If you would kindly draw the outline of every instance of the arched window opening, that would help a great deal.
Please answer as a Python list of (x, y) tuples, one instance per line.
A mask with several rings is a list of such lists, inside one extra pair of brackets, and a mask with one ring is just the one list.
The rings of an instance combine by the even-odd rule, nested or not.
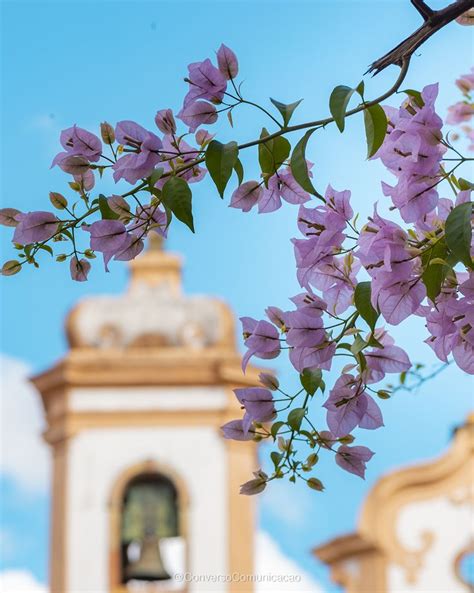
[(133, 581), (167, 581), (182, 569), (184, 556), (184, 543), (180, 533), (180, 521), (177, 489), (169, 478), (159, 473), (149, 473), (136, 476), (128, 483), (123, 495), (120, 532), (121, 544), (121, 584), (133, 583)]

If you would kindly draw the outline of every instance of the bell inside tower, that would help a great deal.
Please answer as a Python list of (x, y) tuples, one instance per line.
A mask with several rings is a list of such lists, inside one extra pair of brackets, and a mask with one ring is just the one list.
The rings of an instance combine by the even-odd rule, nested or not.
[(179, 536), (178, 500), (177, 491), (172, 481), (168, 478), (160, 474), (143, 474), (132, 479), (126, 488), (123, 501), (121, 528), (122, 583), (127, 583), (131, 581), (162, 581), (172, 578), (166, 560), (166, 556), (163, 552), (167, 539)]

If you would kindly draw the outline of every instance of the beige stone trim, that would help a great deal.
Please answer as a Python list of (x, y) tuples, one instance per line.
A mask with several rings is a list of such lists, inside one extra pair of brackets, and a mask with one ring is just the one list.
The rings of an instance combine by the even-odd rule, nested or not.
[(174, 385), (187, 386), (232, 384), (236, 386), (255, 385), (258, 381), (258, 369), (249, 366), (245, 375), (241, 369), (241, 357), (233, 351), (215, 348), (203, 351), (181, 348), (119, 350), (99, 350), (86, 348), (69, 352), (67, 357), (50, 369), (32, 378), (34, 384), (42, 394), (43, 400), (52, 398), (54, 392), (62, 391), (65, 387), (135, 386), (161, 386)]
[(470, 554), (474, 554), (474, 541), (470, 541), (465, 548), (460, 551), (457, 555), (454, 562), (453, 569), (454, 573), (456, 577), (467, 589), (469, 593), (473, 593), (474, 589), (474, 586), (468, 582), (464, 579), (461, 570), (461, 566), (462, 560), (464, 556)]
[(66, 528), (67, 520), (67, 487), (68, 465), (68, 442), (62, 439), (53, 449), (53, 462), (52, 493), (50, 507), (51, 524), (50, 541), (50, 558), (49, 577), (51, 593), (64, 593), (67, 589), (67, 555), (68, 551), (67, 542), (67, 532)]
[[(474, 414), (471, 414), (464, 425), (457, 430), (451, 447), (443, 456), (431, 462), (402, 469), (391, 473), (380, 479), (370, 492), (363, 506), (359, 522), (357, 533), (335, 539), (315, 549), (314, 554), (330, 566), (334, 580), (345, 587), (348, 593), (386, 593), (385, 573), (389, 563), (395, 563), (403, 567), (408, 581), (415, 582), (425, 554), (433, 543), (433, 533), (422, 533), (422, 543), (418, 549), (406, 549), (399, 540), (396, 529), (396, 520), (402, 507), (414, 501), (434, 498), (442, 494), (452, 493), (461, 487), (472, 488), (474, 471)], [(345, 567), (348, 560), (355, 560), (358, 568), (349, 574)]]

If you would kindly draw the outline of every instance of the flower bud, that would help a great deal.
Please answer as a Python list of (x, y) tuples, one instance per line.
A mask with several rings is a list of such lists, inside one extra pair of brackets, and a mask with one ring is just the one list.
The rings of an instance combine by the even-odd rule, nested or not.
[(215, 135), (211, 134), (206, 130), (201, 130), (196, 131), (195, 138), (197, 143), (202, 147), (206, 146), (213, 139)]
[(307, 458), (305, 463), (311, 468), (312, 467), (318, 462), (319, 458), (317, 454), (315, 453), (311, 453)]
[(109, 123), (105, 122), (104, 122), (100, 124), (100, 126), (101, 136), (104, 143), (110, 145), (112, 145), (115, 141), (115, 133), (114, 129)]
[(324, 486), (322, 482), (319, 479), (315, 478), (310, 478), (307, 482), (308, 487), (317, 491), (322, 491), (324, 490)]
[(176, 131), (176, 125), (172, 110), (170, 109), (165, 109), (157, 112), (155, 118), (155, 122), (159, 130), (166, 134), (174, 134)]
[(68, 204), (67, 200), (62, 194), (55, 192), (50, 192), (49, 195), (50, 201), (53, 206), (57, 209), (64, 209), (66, 208)]
[(20, 272), (21, 268), (21, 264), (16, 260), (10, 260), (6, 262), (5, 263), (1, 270), (1, 274), (5, 276), (10, 276)]
[(273, 391), (277, 390), (279, 387), (279, 382), (277, 378), (270, 374), (266, 373), (260, 373), (259, 375), (259, 379), (263, 386)]
[(338, 439), (340, 443), (345, 444), (351, 444), (355, 439), (356, 438), (349, 434), (345, 436)]
[(66, 254), (60, 254), (56, 257), (56, 261), (59, 262), (64, 262), (67, 258)]

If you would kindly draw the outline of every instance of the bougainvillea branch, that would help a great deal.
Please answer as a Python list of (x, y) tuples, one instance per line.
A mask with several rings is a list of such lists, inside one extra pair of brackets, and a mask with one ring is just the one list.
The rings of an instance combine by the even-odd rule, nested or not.
[(470, 9), (474, 7), (474, 0), (457, 0), (446, 7), (437, 11), (432, 10), (425, 2), (418, 0), (411, 0), (413, 4), (424, 18), (424, 23), (412, 34), (384, 56), (373, 63), (368, 71), (377, 74), (390, 65), (399, 65), (405, 60), (410, 58), (416, 50), (432, 36), (442, 28), (454, 20), (460, 17)]
[[(13, 243), (19, 257), (5, 262), (2, 275), (15, 275), (26, 265), (39, 266), (39, 253), (54, 255), (53, 247), (67, 245), (55, 260), (69, 263), (70, 276), (77, 281), (86, 281), (96, 254), (101, 254), (107, 272), (110, 260), (128, 261), (139, 255), (150, 232), (165, 236), (174, 218), (194, 229), (191, 186), (209, 175), (223, 199), (232, 177), (237, 181), (228, 205), (245, 213), (253, 209), (264, 215), (283, 207), (283, 202), (298, 206), (297, 224), (300, 235), (293, 240), (297, 278), (303, 292), (291, 297), (292, 308), (267, 307), (265, 319), (241, 318), (246, 351), (243, 360), (243, 371), (253, 357), (269, 360), (287, 354), (302, 387), (289, 394), (271, 374), (261, 374), (261, 386), (234, 391), (245, 414), (222, 427), (225, 439), (265, 441), (277, 448), (270, 453), (270, 468), (259, 469), (251, 480), (242, 486), (242, 494), (256, 494), (274, 479), (304, 480), (315, 491), (325, 488), (317, 475), (319, 455), (332, 454), (339, 467), (362, 478), (373, 452), (363, 445), (353, 444), (360, 431), (383, 427), (383, 415), (377, 401), (389, 398), (411, 379), (418, 383), (425, 380), (400, 346), (396, 345), (387, 328), (416, 315), (425, 319), (428, 346), (445, 365), (453, 363), (467, 373), (474, 374), (474, 294), (471, 183), (460, 174), (473, 159), (464, 153), (462, 134), (472, 142), (466, 150), (474, 149), (474, 132), (467, 124), (474, 114), (474, 72), (457, 79), (463, 99), (449, 108), (447, 123), (458, 128), (446, 132), (435, 108), (438, 84), (400, 91), (409, 68), (410, 57), (420, 38), (416, 32), (408, 45), (405, 41), (375, 71), (393, 62), (401, 66), (396, 82), (373, 101), (366, 98), (365, 84), (336, 86), (329, 98), (329, 117), (289, 125), (301, 101), (286, 104), (271, 98), (272, 107), (261, 105), (246, 96), (237, 81), (239, 66), (236, 54), (224, 44), (217, 51), (217, 66), (209, 59), (188, 65), (188, 91), (176, 116), (170, 108), (156, 111), (154, 132), (130, 120), (100, 124), (100, 136), (75, 125), (61, 132), (60, 140), (63, 150), (51, 162), (69, 175), (70, 198), (54, 190), (48, 196), (55, 211), (20, 212), (14, 208), (0, 209), (0, 223), (13, 229)], [(307, 155), (309, 142), (320, 129), (334, 123), (343, 134), (347, 117), (363, 115), (368, 159), (380, 159), (391, 178), (382, 182), (381, 195), (368, 219), (362, 223), (352, 207), (350, 190), (321, 189), (323, 172), (315, 173)], [(257, 138), (245, 143), (219, 142), (208, 129), (225, 113), (232, 127), (235, 113), (243, 104), (257, 110), (266, 123)], [(423, 40), (473, 5), (462, 0), (435, 12), (424, 1), (412, 1), (424, 19)], [(254, 147), (261, 173), (254, 179), (246, 179), (240, 153)], [(118, 192), (108, 196), (95, 192), (96, 183), (111, 173)], [(403, 99), (397, 108), (381, 104), (402, 91)], [(386, 375), (400, 375), (400, 387), (385, 383)], [(314, 412), (316, 403), (326, 411), (322, 426)], [(336, 381), (326, 389), (330, 371), (336, 373)], [(288, 135), (304, 131), (292, 146)], [(453, 198), (439, 197), (445, 187)], [(179, 133), (177, 119), (188, 131)], [(388, 197), (388, 215), (381, 216)]]
[(434, 12), (427, 4), (424, 0), (411, 0), (411, 2), (421, 15), (424, 19), (425, 21), (429, 19), (434, 13)]

